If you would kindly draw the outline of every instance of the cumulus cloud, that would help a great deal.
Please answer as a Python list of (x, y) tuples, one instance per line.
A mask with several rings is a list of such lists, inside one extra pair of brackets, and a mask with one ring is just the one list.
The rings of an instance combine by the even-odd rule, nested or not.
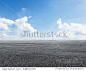
[(8, 26), (10, 26), (14, 24), (14, 21), (9, 19), (1, 18), (0, 19), (0, 30), (7, 31), (9, 31), (10, 30)]
[(57, 21), (57, 22), (59, 30), (60, 29), (65, 30), (69, 32), (70, 33), (75, 34), (79, 34), (86, 35), (86, 30), (85, 32), (86, 28), (86, 25), (77, 23), (71, 23), (69, 24), (64, 22), (62, 25), (61, 18)]
[[(28, 23), (28, 18), (31, 18), (32, 16), (29, 16), (29, 17), (23, 17), (23, 18), (17, 19), (14, 21), (9, 19), (5, 19), (5, 18), (0, 18), (0, 31), (1, 32), (0, 35), (2, 35), (2, 36), (0, 36), (2, 38), (2, 37), (4, 38), (4, 37), (7, 37), (7, 35), (5, 33), (8, 33), (10, 36), (9, 31), (15, 33), (15, 35), (17, 38), (18, 34), (20, 34), (21, 32), (23, 32), (23, 31), (33, 32), (37, 30), (33, 28), (30, 23)], [(16, 26), (16, 28), (14, 28), (14, 30), (12, 30), (13, 27), (11, 27), (14, 24)], [(10, 26), (10, 27), (9, 27)], [(9, 38), (8, 39), (9, 39)]]
[[(6, 38), (6, 36), (8, 40), (9, 38), (8, 39), (9, 36), (5, 34), (7, 33), (8, 35), (8, 31), (12, 29), (10, 28), (14, 28), (12, 27), (8, 27), (10, 26), (14, 25), (12, 24), (16, 25), (16, 28), (14, 29), (17, 29), (13, 31), (19, 33), (17, 34), (16, 34), (13, 36), (10, 35), (10, 37), (14, 37), (9, 39), (15, 39), (13, 38), (18, 39), (19, 38), (20, 40), (20, 37), (16, 36), (19, 34), (23, 32), (24, 31), (33, 32), (37, 30), (33, 28), (35, 27), (32, 27), (30, 23), (28, 23), (28, 19), (32, 17), (33, 16), (28, 16), (30, 17), (25, 17), (18, 19), (17, 19), (14, 21), (9, 19), (1, 18), (0, 19), (0, 31), (5, 31), (1, 33), (0, 34), (1, 36), (0, 37)], [(65, 39), (75, 39), (73, 40), (78, 39), (76, 40), (81, 39), (85, 39), (86, 37), (86, 30), (85, 32), (86, 28), (86, 25), (85, 24), (75, 23), (65, 23), (67, 22), (62, 23), (61, 18), (58, 20), (57, 21), (58, 27), (61, 31), (65, 30), (63, 31), (67, 31), (68, 37), (70, 37)], [(65, 38), (61, 38), (62, 40)], [(57, 39), (59, 39), (58, 37)]]
[(7, 25), (11, 25), (14, 24), (14, 21), (9, 19), (1, 18), (0, 17), (0, 22)]
[(4, 34), (2, 34), (2, 37), (8, 37), (8, 35)]
[(8, 28), (7, 24), (5, 24), (2, 22), (0, 22), (0, 29), (3, 30), (8, 31), (9, 30), (9, 26)]
[(28, 22), (28, 18), (29, 18), (33, 17), (31, 16), (27, 17), (24, 17), (20, 19), (15, 20), (15, 21), (3, 18), (0, 18), (0, 29), (2, 29), (6, 31), (7, 30), (9, 30), (9, 27), (7, 27), (12, 25), (13, 25), (13, 24), (17, 26), (17, 28), (15, 29), (23, 31), (28, 31), (32, 32), (36, 31), (31, 25), (30, 23), (26, 23)]
[(32, 24), (27, 23), (28, 21), (28, 17), (23, 17), (23, 18), (15, 20), (15, 25), (17, 26), (17, 30), (26, 31), (33, 32), (37, 30), (35, 29), (30, 25)]

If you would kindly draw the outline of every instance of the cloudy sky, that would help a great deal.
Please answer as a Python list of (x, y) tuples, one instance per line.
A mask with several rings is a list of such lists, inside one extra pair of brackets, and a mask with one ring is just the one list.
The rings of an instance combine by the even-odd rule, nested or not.
[[(25, 31), (35, 32), (33, 31), (46, 32), (50, 32), (52, 31), (57, 32), (62, 31), (66, 31), (68, 35), (68, 37), (64, 38), (48, 38), (51, 39), (63, 39), (61, 40), (65, 39), (69, 40), (73, 39), (74, 40), (78, 39), (79, 40), (84, 40), (82, 39), (86, 40), (86, 0), (0, 0), (0, 40), (12, 40), (27, 39), (27, 38), (22, 38), (18, 35), (22, 32)], [(45, 38), (41, 38), (44, 39), (48, 39), (47, 37)], [(42, 39), (40, 38), (35, 38), (38, 39)], [(31, 38), (28, 38), (28, 40), (29, 39)]]

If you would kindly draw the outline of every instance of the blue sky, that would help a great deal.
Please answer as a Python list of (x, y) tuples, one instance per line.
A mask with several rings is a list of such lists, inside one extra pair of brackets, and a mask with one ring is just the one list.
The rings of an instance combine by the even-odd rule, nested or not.
[[(17, 19), (18, 20), (25, 17), (29, 17), (27, 23), (31, 25), (30, 27), (29, 25), (28, 30), (31, 27), (32, 27), (38, 31), (43, 32), (52, 31), (56, 31), (58, 32), (60, 30), (67, 30), (68, 32), (76, 34), (78, 30), (79, 33), (80, 32), (79, 36), (82, 36), (83, 34), (83, 30), (79, 30), (75, 29), (76, 26), (75, 27), (76, 24), (78, 28), (86, 28), (84, 27), (83, 26), (86, 26), (85, 23), (86, 25), (86, 19), (85, 21), (86, 15), (86, 0), (0, 0), (0, 17), (2, 21), (3, 17), (5, 20), (9, 20), (8, 19), (13, 21), (14, 23)], [(9, 35), (16, 36), (17, 34), (15, 30), (18, 30), (20, 26), (18, 26), (22, 24), (17, 22), (17, 25), (15, 22), (14, 24), (12, 23), (11, 25), (7, 25), (7, 26), (10, 30), (12, 32), (1, 30), (3, 29), (2, 25), (0, 30), (2, 32), (4, 33), (0, 33), (2, 35), (4, 34), (8, 36)], [(67, 24), (68, 25), (71, 27), (68, 29), (65, 28), (65, 24), (63, 23), (66, 23), (66, 28), (67, 26), (68, 28)], [(6, 24), (6, 22), (1, 21), (1, 22), (2, 24)], [(61, 22), (61, 26), (60, 24), (56, 21), (60, 21)], [(72, 27), (72, 25), (69, 23), (74, 23), (74, 24)], [(78, 25), (83, 25), (81, 26), (83, 27), (79, 27)], [(75, 30), (70, 30), (70, 28), (72, 28)], [(75, 34), (73, 37), (75, 38), (74, 36), (76, 36)], [(85, 35), (85, 32), (84, 33)]]

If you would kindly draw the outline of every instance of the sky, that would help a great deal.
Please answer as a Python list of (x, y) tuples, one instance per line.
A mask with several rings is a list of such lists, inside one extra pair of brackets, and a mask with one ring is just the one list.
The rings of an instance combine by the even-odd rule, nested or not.
[[(28, 39), (28, 40), (34, 39), (38, 39), (40, 40), (42, 39), (61, 40), (59, 39), (64, 40), (86, 40), (86, 0), (0, 0), (0, 40), (19, 40), (24, 39), (22, 40)], [(55, 37), (47, 38), (48, 37), (42, 38), (22, 38), (20, 37), (20, 33), (24, 31), (27, 31), (32, 32), (36, 31), (43, 32), (53, 32), (51, 31), (55, 32), (66, 31), (67, 35), (69, 36), (65, 38), (63, 37), (59, 38)]]

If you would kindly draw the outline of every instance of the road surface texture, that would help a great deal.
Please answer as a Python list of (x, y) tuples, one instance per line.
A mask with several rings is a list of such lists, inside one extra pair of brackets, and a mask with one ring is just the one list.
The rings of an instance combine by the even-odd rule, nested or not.
[(60, 40), (56, 41), (58, 40), (52, 40), (54, 41), (49, 40), (39, 41), (34, 40), (32, 41), (0, 41), (0, 67), (86, 67), (86, 42), (85, 40), (81, 41), (83, 40), (72, 40), (64, 41)]

